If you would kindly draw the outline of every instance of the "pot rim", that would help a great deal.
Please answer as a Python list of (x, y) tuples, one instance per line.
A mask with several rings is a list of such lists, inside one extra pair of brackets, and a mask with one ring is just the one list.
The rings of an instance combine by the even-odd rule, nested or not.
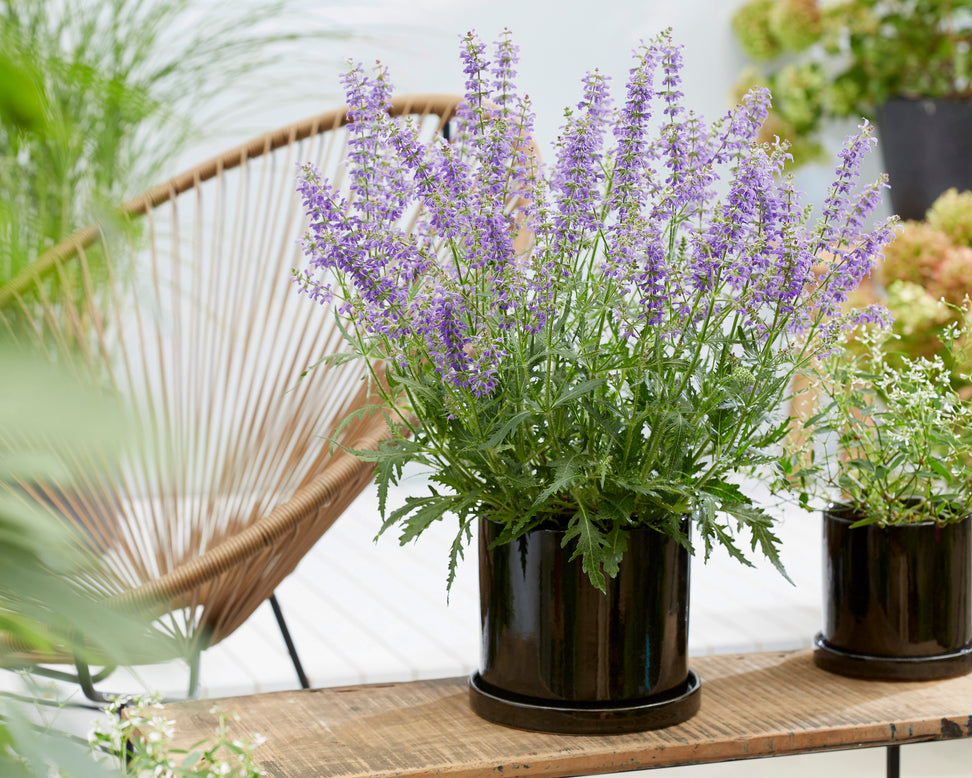
[(921, 95), (917, 96), (896, 95), (885, 98), (882, 104), (893, 103), (902, 103), (917, 104), (929, 102), (945, 104), (966, 105), (972, 105), (972, 98), (966, 97), (960, 95), (954, 96), (933, 96)]
[[(633, 524), (624, 528), (624, 532), (628, 533), (637, 532), (653, 532), (663, 536), (672, 537), (663, 530), (646, 524)], [(559, 535), (564, 534), (569, 530), (540, 525), (524, 532), (518, 537), (522, 537), (532, 533), (539, 533)], [(506, 527), (505, 522), (501, 522), (487, 517), (480, 517), (479, 520), (494, 526)], [(683, 517), (682, 522), (691, 528), (691, 517), (689, 513)]]
[[(825, 519), (846, 524), (853, 524), (862, 519), (864, 515), (852, 507), (850, 503), (836, 501), (831, 503), (820, 511)], [(966, 511), (960, 519), (943, 522), (932, 520), (927, 520), (919, 522), (911, 522), (891, 523), (882, 525), (876, 522), (864, 525), (858, 529), (873, 527), (881, 530), (929, 527), (942, 527), (961, 524), (969, 520), (972, 516), (972, 512)], [(916, 501), (920, 498), (910, 498)]]

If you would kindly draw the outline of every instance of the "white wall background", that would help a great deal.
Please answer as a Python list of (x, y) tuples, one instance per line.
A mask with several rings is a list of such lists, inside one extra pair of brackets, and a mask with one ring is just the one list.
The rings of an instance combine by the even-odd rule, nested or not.
[[(711, 121), (731, 106), (733, 84), (747, 62), (730, 29), (730, 17), (743, 0), (344, 0), (302, 0), (296, 11), (300, 27), (308, 31), (345, 30), (348, 39), (318, 43), (296, 42), (288, 47), (286, 68), (239, 87), (247, 92), (247, 115), (235, 115), (214, 128), (214, 135), (189, 149), (175, 164), (173, 174), (253, 136), (344, 103), (338, 78), (349, 58), (369, 64), (379, 59), (388, 66), (396, 92), (463, 92), (463, 77), (458, 62), (459, 38), (472, 29), (488, 42), (508, 26), (521, 49), (519, 88), (533, 99), (537, 116), (536, 130), (541, 147), (549, 151), (560, 127), (564, 107), (578, 101), (582, 76), (594, 67), (611, 76), (616, 99), (620, 99), (634, 47), (670, 26), (676, 41), (684, 46), (683, 90), (692, 109)], [(809, 201), (819, 203), (825, 195), (832, 165), (812, 165), (797, 172), (797, 185)], [(828, 138), (833, 157), (853, 123), (831, 129)], [(875, 178), (880, 166), (875, 153), (864, 180)], [(294, 27), (295, 18), (281, 19), (282, 26)]]

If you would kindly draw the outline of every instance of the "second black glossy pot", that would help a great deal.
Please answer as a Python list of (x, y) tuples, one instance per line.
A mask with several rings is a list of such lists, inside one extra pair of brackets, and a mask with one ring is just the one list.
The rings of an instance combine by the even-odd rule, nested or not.
[(507, 545), (490, 549), (502, 528), (486, 520), (480, 524), (480, 580), (482, 647), (481, 671), (471, 678), (472, 709), (489, 720), (522, 728), (581, 733), (633, 731), (667, 726), (689, 718), (699, 707), (699, 682), (687, 665), (690, 554), (675, 541), (647, 527), (631, 531), (617, 578), (606, 580), (606, 592), (598, 591), (590, 582), (578, 559), (570, 562), (571, 548), (562, 549), (563, 531), (536, 529)]
[(972, 671), (972, 520), (942, 525), (933, 522), (882, 527), (876, 524), (851, 527), (859, 517), (843, 505), (824, 512), (824, 630), (816, 638), (815, 662), (825, 669), (849, 676), (888, 679), (915, 680), (957, 676)]
[(930, 206), (943, 192), (952, 187), (962, 190), (972, 189), (972, 100), (916, 99), (890, 99), (879, 107), (877, 119), (881, 142), (880, 147), (890, 181), (890, 196), (893, 210), (904, 219), (921, 220)]

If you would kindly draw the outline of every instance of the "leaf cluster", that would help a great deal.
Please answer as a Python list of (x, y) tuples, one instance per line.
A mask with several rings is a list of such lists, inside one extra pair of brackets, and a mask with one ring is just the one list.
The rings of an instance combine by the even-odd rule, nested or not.
[[(102, 574), (98, 560), (83, 549), (89, 547), (58, 511), (46, 509), (27, 496), (33, 485), (42, 483), (53, 488), (70, 489), (96, 480), (101, 467), (112, 467), (123, 448), (127, 428), (114, 401), (67, 372), (0, 342), (0, 364), (5, 379), (0, 383), (0, 665), (11, 671), (24, 663), (23, 655), (70, 652), (91, 663), (112, 665), (132, 662), (134, 657), (172, 656), (167, 636), (152, 629), (141, 620), (106, 608), (98, 592), (89, 584)], [(0, 772), (5, 776), (47, 776), (59, 768), (61, 775), (104, 778), (108, 773), (93, 762), (88, 748), (70, 742), (55, 731), (31, 726), (17, 700), (0, 694)]]
[(109, 754), (120, 763), (120, 771), (113, 774), (134, 778), (150, 775), (166, 778), (259, 778), (263, 773), (254, 759), (254, 750), (265, 741), (259, 734), (241, 735), (235, 722), (240, 717), (227, 714), (218, 704), (208, 711), (216, 720), (213, 734), (192, 744), (187, 748), (174, 748), (172, 744), (175, 723), (167, 718), (164, 707), (156, 698), (122, 699), (109, 706), (110, 721), (98, 720), (89, 739), (92, 750)]
[[(397, 526), (402, 544), (412, 541), (434, 522), (449, 516), (458, 518), (458, 531), (450, 553), (448, 584), (478, 518), (501, 523), (500, 545), (538, 527), (560, 529), (595, 586), (603, 589), (606, 576), (614, 576), (626, 547), (626, 529), (647, 525), (693, 549), (692, 527), (707, 556), (719, 544), (739, 561), (751, 565), (739, 542), (741, 533), (782, 572), (772, 518), (739, 487), (737, 479), (777, 460), (770, 454), (789, 426), (778, 410), (789, 383), (795, 354), (781, 350), (777, 339), (757, 337), (745, 323), (745, 310), (711, 304), (725, 292), (717, 285), (689, 316), (698, 324), (645, 327), (635, 339), (624, 336), (622, 321), (607, 314), (615, 307), (629, 305), (622, 289), (581, 271), (567, 276), (557, 290), (563, 296), (562, 315), (539, 333), (513, 329), (498, 333), (508, 358), (499, 363), (497, 388), (487, 398), (455, 387), (431, 369), (428, 355), (386, 363), (385, 382), (374, 381), (389, 406), (402, 412), (387, 417), (399, 434), (375, 452), (356, 452), (375, 462), (384, 531)], [(431, 486), (427, 495), (407, 497), (403, 505), (388, 511), (387, 494), (410, 462), (425, 467)], [(358, 351), (373, 360), (384, 351), (345, 329)]]

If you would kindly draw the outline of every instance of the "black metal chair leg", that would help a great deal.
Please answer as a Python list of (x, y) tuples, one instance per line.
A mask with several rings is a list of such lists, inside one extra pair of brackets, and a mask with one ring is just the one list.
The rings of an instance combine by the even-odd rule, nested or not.
[(891, 745), (887, 747), (887, 768), (886, 772), (887, 778), (900, 778), (900, 745)]
[(110, 703), (110, 699), (106, 697), (96, 690), (94, 686), (94, 681), (87, 663), (75, 656), (75, 664), (77, 672), (77, 680), (83, 692), (88, 699), (99, 704), (106, 704)]
[(286, 623), (281, 609), (274, 593), (269, 599), (270, 603), (296, 672), (302, 689), (310, 689), (310, 684), (304, 671)]
[(189, 660), (189, 668), (190, 674), (189, 678), (188, 699), (195, 699), (198, 694), (202, 648), (197, 646), (193, 648), (193, 652)]

